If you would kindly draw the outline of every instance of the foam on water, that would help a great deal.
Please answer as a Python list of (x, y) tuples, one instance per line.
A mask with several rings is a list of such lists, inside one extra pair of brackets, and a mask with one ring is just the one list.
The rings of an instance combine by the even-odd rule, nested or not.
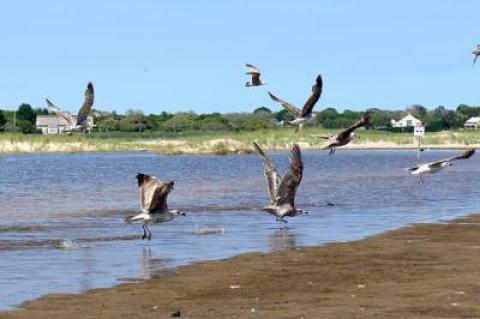
[(59, 245), (58, 248), (63, 249), (69, 250), (70, 249), (78, 248), (78, 244), (76, 244), (73, 240), (69, 239), (64, 239), (66, 240), (61, 240)]
[(198, 235), (208, 235), (217, 234), (224, 235), (225, 233), (225, 228), (221, 227), (196, 227), (195, 229), (195, 233)]

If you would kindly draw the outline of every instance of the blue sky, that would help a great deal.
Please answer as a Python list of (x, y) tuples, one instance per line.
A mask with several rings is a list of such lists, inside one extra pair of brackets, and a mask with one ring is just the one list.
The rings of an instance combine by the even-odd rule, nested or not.
[[(480, 37), (478, 22), (480, 2), (467, 0), (457, 1), (387, 1), (321, 0), (317, 1), (243, 0), (188, 1), (94, 0), (71, 1), (3, 0), (0, 12), (0, 108), (15, 108), (24, 101), (35, 106), (45, 106), (45, 97), (74, 112), (83, 101), (83, 91), (88, 81), (93, 81), (96, 91), (95, 108), (122, 112), (131, 108), (150, 113), (187, 111), (204, 112), (234, 112), (251, 111), (259, 105), (279, 109), (266, 95), (267, 89), (301, 107), (317, 74), (322, 73), (324, 80), (324, 92), (317, 106), (318, 110), (328, 107), (359, 110), (371, 107), (398, 109), (414, 104), (422, 104), (430, 108), (442, 105), (454, 109), (459, 103), (480, 104), (480, 63), (473, 68), (471, 52)], [(268, 85), (261, 88), (245, 88), (245, 62), (259, 66)]]

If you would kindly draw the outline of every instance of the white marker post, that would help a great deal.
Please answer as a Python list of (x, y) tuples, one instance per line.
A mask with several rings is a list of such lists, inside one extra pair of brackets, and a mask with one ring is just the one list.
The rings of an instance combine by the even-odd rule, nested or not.
[(425, 134), (425, 126), (423, 125), (418, 125), (414, 127), (414, 137), (418, 138), (417, 139), (418, 144), (417, 155), (417, 159), (421, 158), (420, 157), (420, 153), (421, 141), (423, 137)]

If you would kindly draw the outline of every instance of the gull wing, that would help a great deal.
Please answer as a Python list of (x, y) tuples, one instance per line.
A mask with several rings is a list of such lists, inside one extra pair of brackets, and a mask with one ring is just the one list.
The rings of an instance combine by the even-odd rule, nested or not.
[(297, 118), (301, 117), (302, 115), (302, 113), (300, 109), (299, 109), (295, 106), (277, 97), (270, 92), (268, 92), (268, 93), (273, 101), (274, 101), (281, 104), (284, 108)]
[(312, 92), (310, 96), (306, 102), (305, 103), (303, 107), (301, 116), (305, 116), (312, 113), (313, 109), (315, 105), (318, 101), (321, 95), (323, 87), (323, 81), (321, 75), (318, 75), (316, 79), (316, 83), (312, 86)]
[(94, 90), (92, 82), (89, 82), (86, 89), (84, 94), (85, 96), (83, 104), (80, 109), (78, 113), (77, 120), (77, 125), (81, 125), (85, 127), (87, 122), (87, 118), (92, 108), (94, 101)]
[(452, 157), (443, 159), (433, 162), (429, 163), (429, 166), (432, 167), (438, 166), (442, 164), (442, 163), (449, 162), (462, 159), (467, 159), (474, 155), (475, 153), (475, 149), (469, 149), (457, 156)]
[(143, 212), (149, 212), (158, 211), (163, 212), (167, 207), (166, 201), (168, 194), (167, 188), (163, 187), (165, 184), (164, 182), (156, 178), (146, 174), (138, 173), (136, 177), (137, 179), (138, 185), (140, 188), (140, 207)]
[(362, 118), (353, 125), (341, 132), (337, 135), (337, 139), (340, 140), (342, 140), (348, 138), (352, 132), (358, 128), (362, 127), (368, 124), (370, 120), (370, 116), (368, 112), (366, 112)]
[(302, 179), (303, 173), (303, 162), (300, 149), (298, 145), (294, 144), (291, 152), (290, 159), (290, 168), (283, 177), (277, 192), (277, 196), (276, 203), (278, 205), (289, 204), (294, 206), (294, 202), (296, 191)]
[(71, 125), (75, 125), (74, 120), (72, 116), (69, 112), (63, 110), (54, 104), (47, 98), (46, 97), (46, 102), (49, 109), (51, 109), (54, 113), (63, 118)]
[(415, 164), (415, 165), (409, 168), (406, 168), (407, 171), (412, 171), (417, 170), (420, 166), (420, 164)]
[(274, 205), (276, 199), (278, 186), (279, 186), (281, 182), (281, 178), (275, 166), (269, 159), (264, 152), (258, 145), (258, 144), (254, 142), (254, 148), (257, 153), (262, 159), (264, 166), (264, 175), (266, 180), (271, 204)]
[(247, 74), (256, 74), (260, 75), (261, 74), (260, 70), (256, 67), (254, 65), (250, 64), (247, 63), (246, 66), (248, 69)]

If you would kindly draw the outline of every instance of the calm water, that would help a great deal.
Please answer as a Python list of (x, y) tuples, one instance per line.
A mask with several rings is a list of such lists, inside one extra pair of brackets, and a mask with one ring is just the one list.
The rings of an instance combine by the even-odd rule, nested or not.
[[(297, 194), (297, 207), (309, 210), (309, 215), (290, 219), (288, 230), (281, 230), (273, 217), (258, 211), (258, 207), (268, 204), (261, 162), (256, 156), (160, 156), (146, 153), (102, 154), (13, 155), (0, 157), (0, 309), (12, 308), (24, 301), (52, 292), (81, 292), (94, 288), (161, 275), (163, 271), (195, 261), (225, 258), (249, 251), (271, 251), (332, 242), (354, 240), (416, 222), (440, 221), (478, 211), (480, 207), (478, 197), (480, 190), (480, 156), (460, 162), (436, 175), (428, 176), (425, 185), (416, 186), (416, 179), (403, 170), (416, 161), (416, 153), (412, 151), (339, 151), (332, 157), (323, 152), (306, 151), (304, 178)], [(170, 208), (179, 208), (187, 211), (187, 216), (177, 218), (174, 223), (152, 226), (153, 238), (151, 242), (139, 240), (143, 232), (140, 225), (125, 225), (124, 217), (138, 210), (138, 191), (135, 178), (136, 172), (146, 172), (175, 182), (176, 189), (169, 196)], [(457, 153), (432, 151), (422, 153), (422, 162)], [(198, 235), (197, 230), (203, 227), (223, 227), (225, 234)], [(272, 157), (282, 172), (287, 166), (287, 153), (276, 153)], [(327, 201), (336, 206), (326, 206)]]

